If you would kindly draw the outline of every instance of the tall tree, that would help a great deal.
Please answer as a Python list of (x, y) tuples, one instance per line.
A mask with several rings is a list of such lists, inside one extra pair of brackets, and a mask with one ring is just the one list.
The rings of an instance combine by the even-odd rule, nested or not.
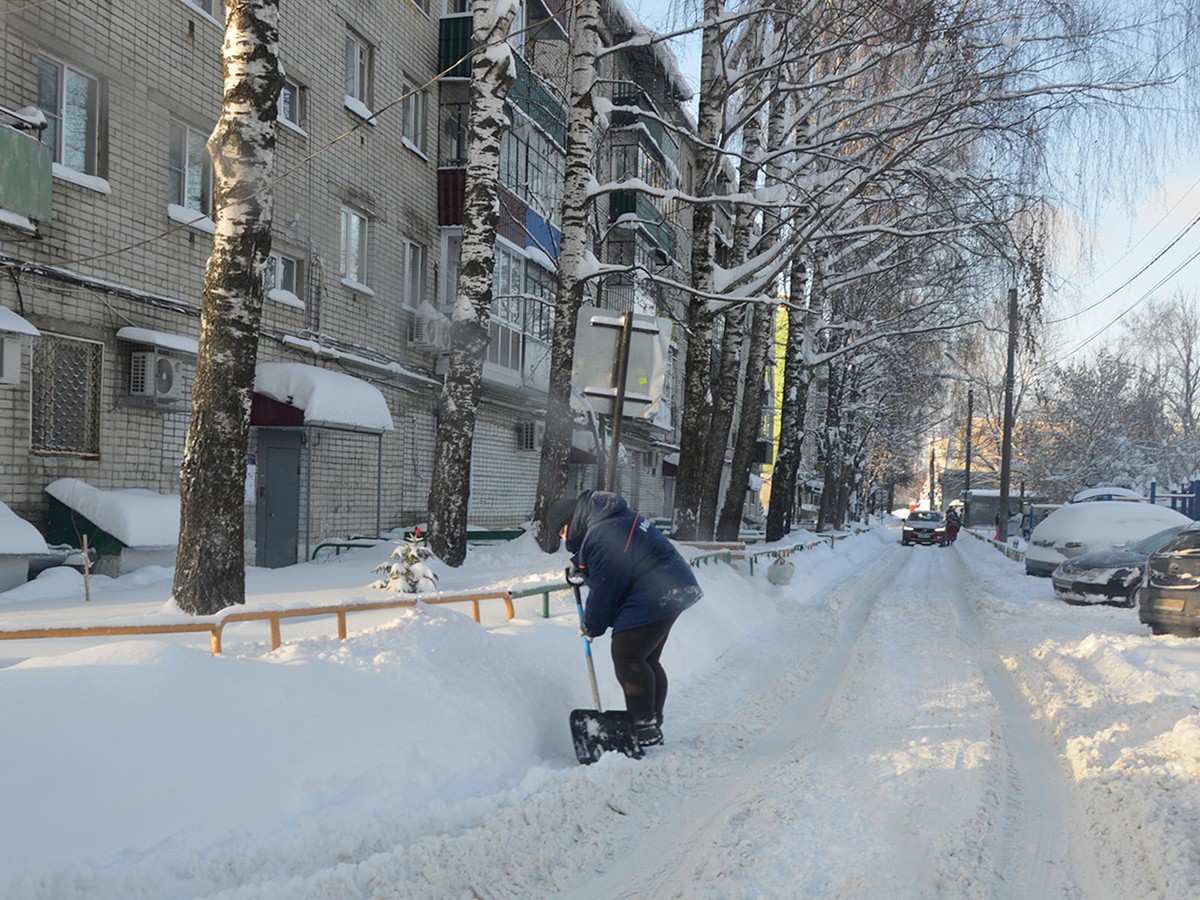
[(518, 8), (512, 0), (473, 0), (473, 45), (476, 49), (470, 82), (467, 155), (458, 295), (451, 314), (449, 359), (439, 404), (434, 468), (429, 497), (429, 545), (436, 555), (448, 565), (457, 566), (465, 560), (471, 462), (477, 413), (482, 389), (482, 370), (489, 337), (498, 214), (498, 175), (502, 132), (510, 125), (504, 101), (517, 76), (507, 37)]
[(192, 400), (192, 412), (181, 469), (181, 524), (172, 596), (181, 609), (196, 615), (212, 614), (232, 604), (245, 603), (244, 495), (250, 411), (264, 292), (264, 276), (271, 243), (272, 199), (270, 183), (274, 163), (278, 96), (284, 79), (278, 62), (278, 0), (227, 0), (223, 62), (224, 84), (221, 116), (207, 144), (214, 166), (213, 198), (216, 230), (203, 281), (200, 343)]
[(708, 305), (713, 293), (715, 270), (714, 203), (723, 157), (718, 153), (727, 89), (724, 66), (723, 47), (728, 28), (723, 22), (724, 0), (704, 0), (704, 25), (701, 38), (701, 82), (696, 139), (696, 170), (701, 198), (693, 209), (690, 299), (688, 303), (688, 348), (685, 365), (684, 405), (680, 429), (680, 460), (675, 492), (674, 535), (681, 539), (694, 539), (699, 532), (705, 458), (712, 407), (711, 378), (711, 352), (714, 317)]
[(572, 46), (562, 218), (562, 232), (548, 390), (546, 426), (541, 453), (538, 486), (533, 516), (539, 542), (545, 550), (558, 549), (558, 536), (544, 533), (545, 520), (551, 504), (565, 494), (574, 418), (570, 402), (576, 326), (586, 283), (582, 275), (589, 250), (589, 185), (593, 179), (595, 148), (595, 109), (593, 103), (599, 35), (599, 0), (581, 0), (571, 13), (570, 32)]

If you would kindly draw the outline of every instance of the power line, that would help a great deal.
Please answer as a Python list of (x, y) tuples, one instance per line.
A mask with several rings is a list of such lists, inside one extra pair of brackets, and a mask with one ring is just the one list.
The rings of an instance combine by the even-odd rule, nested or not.
[[(1091, 304), (1071, 314), (1047, 321), (1043, 324), (1052, 325), (1068, 321), (1090, 311), (1108, 300), (1127, 287), (1157, 262), (1198, 224), (1200, 224), (1200, 216), (1197, 216), (1165, 247), (1135, 273), (1103, 297)], [(1106, 272), (1111, 270), (1111, 266)]]
[(1101, 334), (1146, 300), (1151, 297), (1156, 290), (1176, 275), (1200, 256), (1200, 249), (1198, 249), (1134, 301), (1131, 305), (1064, 355), (1068, 356), (1072, 355), (1085, 347)]

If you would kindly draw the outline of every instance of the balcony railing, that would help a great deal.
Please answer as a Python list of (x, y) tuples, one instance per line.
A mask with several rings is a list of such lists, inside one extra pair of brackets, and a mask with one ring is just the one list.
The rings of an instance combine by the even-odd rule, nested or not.
[(661, 249), (671, 256), (675, 256), (676, 240), (674, 228), (655, 205), (653, 199), (642, 193), (635, 191), (616, 191), (611, 194), (609, 218), (611, 223), (623, 216), (633, 214), (649, 236)]
[(52, 149), (34, 137), (14, 128), (0, 125), (0, 208), (36, 220), (47, 220), (51, 212), (52, 180)]
[(656, 118), (644, 115), (630, 108), (635, 107), (658, 116), (658, 111), (654, 103), (645, 92), (625, 84), (615, 86), (612, 102), (614, 106), (626, 108), (613, 110), (612, 124), (617, 127), (627, 127), (640, 124), (644, 130), (642, 140), (654, 151), (674, 166), (678, 166), (678, 146), (664, 125)]

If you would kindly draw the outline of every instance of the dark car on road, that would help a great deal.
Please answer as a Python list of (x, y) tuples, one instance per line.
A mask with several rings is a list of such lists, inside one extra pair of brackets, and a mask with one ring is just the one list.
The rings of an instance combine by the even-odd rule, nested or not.
[(1137, 594), (1140, 622), (1149, 625), (1155, 635), (1172, 634), (1191, 637), (1200, 636), (1200, 525), (1186, 528), (1148, 558), (1143, 584)]
[(1182, 531), (1185, 526), (1177, 525), (1155, 533), (1141, 540), (1119, 547), (1087, 553), (1064, 561), (1052, 574), (1053, 589), (1059, 598), (1070, 604), (1106, 604), (1133, 608), (1136, 601), (1136, 593), (1142, 583), (1149, 554), (1159, 549)]
[(913, 510), (909, 514), (902, 528), (902, 545), (910, 545), (914, 543), (947, 545), (946, 523), (941, 511), (937, 510)]

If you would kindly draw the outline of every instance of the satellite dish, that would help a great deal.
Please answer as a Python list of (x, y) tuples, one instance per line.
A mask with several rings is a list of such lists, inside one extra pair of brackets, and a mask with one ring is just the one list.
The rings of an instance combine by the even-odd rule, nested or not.
[(155, 374), (155, 389), (157, 394), (164, 395), (172, 393), (175, 380), (177, 376), (174, 367), (169, 359), (159, 357), (156, 361)]

